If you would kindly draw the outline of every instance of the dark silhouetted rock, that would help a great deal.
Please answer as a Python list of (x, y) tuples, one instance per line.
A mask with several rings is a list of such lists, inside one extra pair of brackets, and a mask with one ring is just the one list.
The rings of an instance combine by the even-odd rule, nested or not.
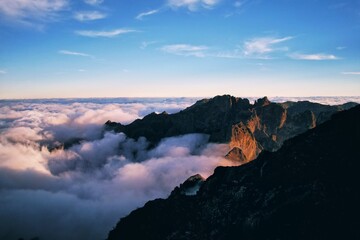
[(234, 152), (230, 154), (232, 159), (242, 161), (245, 159), (248, 161), (255, 159), (262, 150), (274, 151), (280, 148), (280, 147), (285, 140), (304, 132), (329, 119), (331, 115), (338, 111), (346, 109), (356, 105), (356, 103), (350, 103), (339, 106), (333, 106), (323, 105), (306, 101), (300, 102), (272, 103), (266, 97), (256, 100), (254, 104), (250, 104), (248, 99), (237, 98), (229, 95), (225, 95), (207, 99), (199, 100), (193, 105), (184, 110), (174, 114), (168, 114), (164, 112), (160, 114), (152, 113), (127, 125), (116, 123), (109, 121), (105, 123), (105, 130), (119, 132), (124, 132), (128, 137), (137, 139), (143, 135), (151, 143), (150, 147), (155, 146), (162, 138), (194, 133), (201, 133), (209, 135), (209, 141), (219, 143), (229, 143), (230, 149), (237, 148), (242, 149), (237, 153), (241, 153), (237, 158), (234, 154)]
[(173, 197), (181, 195), (185, 195), (189, 196), (196, 195), (196, 194), (205, 180), (200, 174), (196, 174), (196, 175), (190, 177), (183, 183), (178, 187), (175, 188), (172, 192), (170, 196)]
[(263, 239), (276, 240), (297, 240), (310, 239), (314, 240), (333, 239), (360, 239), (360, 179), (359, 175), (360, 163), (359, 141), (360, 137), (360, 105), (349, 110), (335, 114), (332, 119), (304, 133), (285, 142), (282, 147), (276, 152), (263, 151), (256, 160), (238, 167), (217, 167), (213, 175), (204, 182), (196, 195), (189, 196), (182, 194), (166, 199), (159, 199), (146, 203), (144, 207), (134, 211), (128, 216), (120, 220), (116, 227), (109, 233), (108, 240), (115, 240), (141, 239), (154, 240), (164, 239), (171, 240), (233, 240), (237, 239), (246, 240)]

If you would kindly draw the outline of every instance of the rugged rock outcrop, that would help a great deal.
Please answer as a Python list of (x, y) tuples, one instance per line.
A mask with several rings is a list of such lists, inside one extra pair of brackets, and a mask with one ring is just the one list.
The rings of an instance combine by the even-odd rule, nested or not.
[(175, 191), (167, 200), (159, 199), (149, 202), (142, 208), (136, 210), (121, 220), (108, 236), (108, 240), (146, 239), (151, 240), (167, 239), (172, 240), (201, 240), (270, 239), (291, 239), (295, 240), (306, 239), (360, 239), (360, 179), (359, 175), (360, 163), (359, 141), (360, 137), (360, 105), (349, 110), (335, 114), (332, 119), (304, 133), (285, 142), (280, 150), (276, 152), (263, 151), (256, 160), (238, 167), (218, 167), (213, 174), (204, 182), (196, 195), (190, 196)]
[[(152, 113), (127, 125), (107, 121), (104, 128), (109, 131), (123, 132), (128, 136), (132, 138), (146, 137), (154, 147), (163, 137), (169, 137), (191, 133), (202, 133), (210, 135), (209, 142), (228, 143), (233, 150), (229, 154), (229, 159), (235, 160), (241, 162), (247, 162), (255, 159), (262, 150), (274, 151), (278, 149), (285, 140), (304, 132), (329, 119), (331, 115), (338, 111), (346, 109), (356, 105), (356, 103), (350, 103), (338, 106), (331, 106), (318, 104), (305, 101), (301, 102), (272, 103), (265, 97), (257, 100), (254, 104), (250, 104), (248, 99), (237, 98), (229, 95), (217, 96), (213, 98), (200, 100), (188, 108), (175, 114), (168, 114), (165, 112), (158, 114)], [(235, 153), (239, 153), (238, 157)]]
[(185, 195), (189, 196), (196, 195), (201, 186), (204, 182), (205, 180), (200, 174), (196, 174), (196, 175), (189, 177), (184, 183), (180, 184), (180, 186), (175, 188), (172, 192), (170, 196), (174, 196)]

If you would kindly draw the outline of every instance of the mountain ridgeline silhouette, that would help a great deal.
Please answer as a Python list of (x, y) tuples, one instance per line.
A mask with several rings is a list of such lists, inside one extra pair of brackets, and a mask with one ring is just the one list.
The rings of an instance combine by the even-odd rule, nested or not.
[[(168, 199), (159, 199), (149, 202), (143, 207), (134, 211), (126, 217), (121, 219), (115, 228), (109, 233), (108, 240), (146, 239), (151, 240), (167, 239), (172, 240), (210, 240), (291, 239), (295, 240), (306, 239), (360, 239), (360, 181), (359, 177), (360, 161), (359, 141), (360, 137), (360, 106), (333, 115), (332, 119), (285, 142), (277, 152), (263, 151), (256, 160), (237, 167), (216, 167), (214, 174), (205, 181), (199, 176), (195, 176), (174, 190)], [(288, 103), (288, 108), (280, 108), (285, 105), (272, 105), (276, 109), (286, 109), (286, 113), (297, 111), (305, 105), (318, 106), (308, 103)], [(315, 111), (305, 114), (304, 119), (320, 118), (320, 114)], [(186, 187), (194, 188), (201, 186), (196, 194), (187, 194)], [(268, 110), (254, 106), (256, 112), (263, 112)], [(278, 128), (281, 121), (273, 125), (266, 125)], [(323, 119), (328, 117), (329, 112), (324, 112)], [(290, 105), (297, 107), (291, 111)], [(191, 111), (195, 106), (185, 111)], [(307, 121), (304, 125), (309, 126)]]
[(198, 133), (209, 134), (209, 142), (224, 143), (229, 144), (230, 151), (225, 157), (229, 159), (241, 163), (245, 163), (255, 159), (262, 150), (274, 151), (280, 148), (284, 141), (318, 125), (329, 119), (333, 113), (350, 108), (358, 104), (356, 103), (349, 103), (341, 105), (333, 106), (319, 104), (306, 101), (296, 102), (274, 103), (270, 102), (267, 97), (261, 98), (251, 104), (248, 99), (237, 98), (229, 95), (224, 95), (208, 99), (199, 100), (193, 105), (175, 114), (168, 114), (165, 112), (158, 114), (152, 113), (127, 125), (122, 124), (109, 121), (105, 123), (105, 130), (125, 133), (128, 137), (136, 139), (143, 136), (154, 146), (163, 138), (170, 137), (192, 133)]

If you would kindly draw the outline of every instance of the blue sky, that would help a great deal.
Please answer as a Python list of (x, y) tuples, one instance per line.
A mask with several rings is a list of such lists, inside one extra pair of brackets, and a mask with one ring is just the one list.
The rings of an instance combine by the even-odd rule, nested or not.
[(175, 97), (190, 96), (203, 97), (226, 93), (238, 96), (350, 96), (360, 95), (360, 0), (335, 1), (331, 0), (160, 0), (145, 1), (116, 0), (0, 0), (0, 98), (100, 97)]

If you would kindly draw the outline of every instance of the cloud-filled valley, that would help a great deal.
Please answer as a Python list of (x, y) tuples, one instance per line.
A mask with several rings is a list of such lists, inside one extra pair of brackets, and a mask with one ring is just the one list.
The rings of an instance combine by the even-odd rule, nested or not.
[[(228, 145), (208, 143), (208, 135), (192, 134), (164, 139), (154, 148), (149, 149), (149, 144), (145, 138), (133, 139), (127, 138), (123, 133), (103, 132), (103, 124), (108, 120), (127, 124), (152, 112), (167, 112), (174, 113), (194, 103), (197, 99), (192, 98), (160, 99), (58, 99), (36, 100), (0, 100), (0, 223), (0, 239), (29, 239), (36, 237), (43, 239), (104, 239), (118, 219), (151, 199), (168, 196), (172, 189), (192, 175), (199, 173), (207, 178), (216, 166), (233, 164), (222, 157), (229, 151)], [(338, 104), (350, 101), (360, 102), (360, 98), (319, 98), (305, 98), (322, 103)], [(274, 101), (286, 101), (290, 98), (273, 98)], [(299, 97), (290, 100), (304, 100)], [(64, 143), (70, 143), (64, 149)]]
[[(190, 175), (197, 173), (209, 175), (217, 165), (222, 164), (223, 156), (228, 149), (223, 145), (208, 144), (206, 135), (193, 134), (163, 140), (155, 149), (147, 150), (148, 142), (143, 138), (136, 140), (130, 139), (121, 133), (117, 134), (110, 132), (102, 134), (102, 126), (108, 120), (128, 123), (153, 111), (167, 111), (172, 113), (191, 105), (195, 99), (183, 99), (169, 100), (163, 99), (143, 100), (139, 99), (128, 102), (125, 98), (118, 103), (109, 103), (104, 99), (81, 102), (77, 100), (19, 101), (7, 101), (1, 103), (0, 112), (1, 125), (0, 152), (0, 197), (1, 201), (0, 214), (0, 239), (11, 239), (39, 237), (43, 239), (103, 239), (119, 218), (135, 208), (140, 206), (150, 199), (167, 196), (174, 187), (182, 182)], [(60, 144), (76, 138), (85, 139), (65, 149)]]

